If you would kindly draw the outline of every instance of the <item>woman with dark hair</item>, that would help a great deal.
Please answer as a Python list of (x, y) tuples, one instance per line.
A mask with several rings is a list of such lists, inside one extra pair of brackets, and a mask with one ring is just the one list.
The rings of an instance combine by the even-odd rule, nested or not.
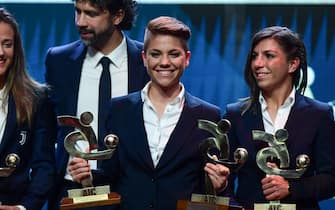
[(54, 176), (54, 145), (56, 125), (56, 119), (52, 107), (47, 98), (46, 88), (29, 77), (26, 70), (24, 53), (17, 23), (12, 15), (4, 9), (0, 7), (0, 203), (0, 209), (41, 209), (53, 182)]
[[(267, 203), (274, 200), (279, 200), (283, 203), (295, 203), (298, 209), (319, 209), (318, 201), (329, 198), (335, 195), (335, 155), (334, 151), (335, 145), (335, 126), (331, 106), (306, 97), (302, 95), (306, 87), (307, 81), (307, 65), (306, 50), (303, 42), (296, 33), (285, 27), (273, 26), (264, 29), (255, 34), (253, 38), (245, 67), (245, 80), (249, 87), (251, 97), (227, 106), (225, 117), (233, 124), (229, 134), (232, 152), (238, 147), (243, 147), (248, 150), (249, 156), (244, 166), (235, 174), (231, 174), (228, 190), (247, 209), (254, 209), (254, 203)], [(268, 163), (265, 167), (287, 170), (293, 170), (297, 168), (295, 159), (301, 154), (309, 155), (310, 164), (300, 178), (293, 179), (278, 175), (268, 175), (257, 166), (256, 155), (262, 148), (269, 149), (268, 145), (264, 142), (253, 139), (253, 130), (259, 130), (274, 135), (276, 131), (283, 128), (287, 130), (289, 136), (283, 144), (289, 155), (288, 168), (279, 168), (284, 164), (279, 156), (270, 157), (272, 163)], [(237, 187), (234, 193), (234, 179), (237, 178)], [(278, 150), (273, 152), (278, 155)]]

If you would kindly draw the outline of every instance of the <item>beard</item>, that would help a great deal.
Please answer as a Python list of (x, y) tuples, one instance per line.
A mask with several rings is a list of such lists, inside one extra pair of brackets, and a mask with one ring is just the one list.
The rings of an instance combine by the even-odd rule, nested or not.
[(80, 37), (85, 46), (89, 46), (94, 48), (98, 48), (98, 49), (105, 45), (112, 36), (115, 30), (114, 26), (110, 25), (103, 30), (98, 32), (97, 32), (93, 30), (83, 29), (79, 29), (79, 34), (84, 33), (88, 33), (92, 34), (92, 37), (87, 38), (83, 38), (81, 35)]

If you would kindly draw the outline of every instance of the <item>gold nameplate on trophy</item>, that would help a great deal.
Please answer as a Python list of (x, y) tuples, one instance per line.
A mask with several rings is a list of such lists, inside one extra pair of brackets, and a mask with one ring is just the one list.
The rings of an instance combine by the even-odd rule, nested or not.
[(194, 202), (202, 202), (213, 203), (221, 205), (224, 205), (228, 206), (229, 204), (230, 199), (229, 197), (215, 196), (209, 195), (197, 194), (193, 193), (191, 197), (191, 201)]
[(87, 202), (98, 201), (108, 199), (108, 195), (110, 192), (110, 187), (107, 185), (104, 186), (88, 187), (81, 189), (76, 189), (68, 190), (68, 196), (69, 198), (73, 198), (73, 203), (80, 203)]
[(284, 204), (279, 202), (273, 201), (265, 204), (255, 203), (254, 205), (254, 209), (257, 210), (296, 210), (296, 204)]
[[(72, 156), (82, 158), (86, 160), (99, 160), (111, 158), (119, 142), (118, 137), (112, 134), (107, 135), (104, 140), (107, 150), (99, 151), (95, 151), (98, 147), (98, 142), (95, 134), (90, 124), (93, 120), (93, 115), (89, 112), (85, 112), (81, 114), (80, 119), (72, 116), (59, 116), (58, 119), (59, 124), (63, 126), (71, 126), (76, 128), (77, 130), (70, 133), (64, 138), (64, 146), (67, 152)], [(120, 203), (121, 197), (116, 193), (111, 193), (109, 185), (101, 186), (93, 186), (92, 178), (88, 178), (81, 181), (83, 188), (79, 189), (74, 189), (68, 190), (68, 197), (61, 200), (61, 210), (92, 207), (110, 205)], [(85, 153), (77, 150), (76, 145), (77, 141), (82, 141), (84, 140), (89, 142), (89, 152)]]
[[(267, 142), (269, 146), (259, 150), (256, 156), (256, 162), (259, 168), (268, 175), (277, 175), (281, 176), (285, 178), (291, 178), (296, 179), (301, 177), (301, 176), (306, 170), (310, 162), (310, 160), (308, 156), (304, 154), (299, 155), (296, 159), (296, 169), (288, 169), (290, 160), (288, 150), (286, 146), (285, 142), (288, 138), (288, 134), (287, 130), (283, 129), (278, 129), (274, 135), (258, 130), (253, 130), (252, 135), (253, 139), (262, 141)], [(254, 210), (296, 210), (296, 204), (284, 204), (277, 200), (275, 201), (271, 201), (268, 203), (254, 203)], [(280, 164), (279, 168), (267, 166), (268, 158), (277, 158), (280, 160)]]
[(191, 201), (183, 200), (179, 200), (177, 204), (177, 210), (241, 210), (242, 208), (243, 207), (235, 206), (230, 206), (229, 203), (230, 199), (229, 197), (225, 197), (213, 195), (206, 195), (193, 193), (191, 197)]

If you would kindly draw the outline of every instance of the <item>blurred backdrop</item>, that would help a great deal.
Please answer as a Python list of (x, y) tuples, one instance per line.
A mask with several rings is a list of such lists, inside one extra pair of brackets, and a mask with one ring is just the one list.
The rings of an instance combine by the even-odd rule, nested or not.
[[(183, 82), (187, 90), (201, 98), (219, 106), (224, 110), (225, 105), (248, 95), (248, 90), (243, 78), (243, 69), (251, 37), (255, 32), (264, 27), (274, 25), (286, 26), (299, 33), (303, 38), (307, 47), (309, 64), (309, 88), (306, 94), (324, 102), (332, 102), (335, 98), (335, 0), (318, 4), (313, 3), (303, 4), (296, 3), (286, 4), (278, 3), (274, 4), (244, 3), (215, 3), (207, 4), (190, 2), (167, 4), (162, 0), (160, 4), (139, 3), (139, 12), (135, 27), (128, 33), (131, 37), (142, 41), (146, 23), (151, 19), (157, 16), (164, 15), (174, 16), (188, 24), (192, 30), (192, 37), (190, 43), (190, 48), (192, 52), (191, 63), (183, 77)], [(78, 39), (77, 29), (74, 24), (74, 16), (73, 3), (60, 0), (56, 3), (26, 3), (9, 3), (8, 1), (0, 0), (0, 6), (4, 7), (14, 14), (19, 24), (23, 40), (30, 74), (39, 81), (44, 82), (44, 59), (47, 49), (52, 46), (64, 44)], [(335, 204), (330, 201), (322, 202), (323, 209), (335, 209)]]

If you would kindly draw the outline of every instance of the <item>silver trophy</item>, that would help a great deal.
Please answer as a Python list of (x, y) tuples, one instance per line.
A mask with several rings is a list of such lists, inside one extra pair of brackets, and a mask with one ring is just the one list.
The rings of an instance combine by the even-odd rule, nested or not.
[[(223, 165), (227, 167), (232, 171), (238, 170), (246, 161), (248, 155), (247, 151), (243, 148), (238, 148), (234, 153), (234, 161), (229, 161), (229, 155), (230, 151), (228, 135), (227, 134), (231, 126), (230, 122), (225, 119), (221, 119), (217, 124), (211, 121), (205, 120), (198, 120), (198, 128), (205, 130), (212, 134), (212, 137), (209, 137), (203, 140), (199, 146), (200, 150), (204, 155), (205, 161)], [(211, 203), (213, 209), (221, 208), (216, 205), (222, 206), (226, 206), (230, 209), (242, 209), (238, 206), (229, 206), (230, 199), (226, 197), (217, 196), (216, 190), (214, 188), (207, 173), (205, 173), (205, 189), (206, 193), (205, 195), (199, 194), (192, 194), (191, 201), (192, 202), (204, 203), (204, 206), (200, 204), (194, 203), (189, 204), (188, 209), (203, 209), (205, 205), (208, 209)], [(217, 157), (217, 159), (213, 158), (214, 153)]]
[(6, 155), (5, 163), (7, 167), (1, 168), (0, 169), (0, 177), (9, 177), (15, 170), (17, 166), (20, 162), (20, 159), (18, 155), (14, 153), (13, 153)]
[[(86, 160), (98, 160), (107, 159), (111, 158), (119, 142), (119, 140), (117, 136), (113, 134), (109, 134), (104, 138), (104, 142), (107, 149), (102, 151), (97, 151), (98, 147), (98, 142), (96, 136), (92, 127), (90, 124), (93, 120), (93, 115), (89, 112), (85, 112), (80, 115), (80, 119), (73, 116), (59, 116), (58, 121), (59, 125), (64, 126), (70, 126), (76, 128), (76, 130), (70, 133), (65, 137), (64, 142), (64, 146), (66, 150), (71, 156), (76, 157), (82, 158)], [(88, 178), (81, 181), (83, 189), (76, 189), (68, 190), (68, 196), (71, 200), (71, 204), (74, 203), (81, 203), (102, 201), (110, 199), (110, 188), (108, 185), (102, 186), (93, 186), (91, 177)], [(78, 150), (76, 147), (77, 141), (87, 141), (89, 144), (89, 152), (86, 153)], [(68, 200), (64, 199), (65, 204), (68, 204)], [(88, 205), (83, 206), (88, 208)], [(115, 196), (119, 199), (118, 195)], [(113, 197), (115, 194), (113, 192)], [(116, 204), (119, 200), (115, 202)], [(79, 207), (83, 207), (82, 205)]]
[[(285, 178), (300, 178), (310, 164), (310, 160), (308, 156), (304, 154), (299, 155), (296, 159), (296, 169), (288, 169), (290, 162), (288, 150), (286, 146), (285, 142), (288, 138), (288, 134), (287, 130), (283, 129), (278, 129), (274, 135), (258, 130), (253, 130), (252, 135), (253, 139), (262, 141), (267, 142), (269, 146), (259, 150), (256, 156), (256, 161), (259, 168), (268, 175), (277, 175), (281, 176)], [(297, 205), (293, 204), (281, 204), (280, 201), (271, 201), (267, 204), (255, 204), (255, 210), (295, 210)], [(267, 163), (269, 158), (279, 158), (280, 162), (279, 168), (275, 167), (270, 167)]]

